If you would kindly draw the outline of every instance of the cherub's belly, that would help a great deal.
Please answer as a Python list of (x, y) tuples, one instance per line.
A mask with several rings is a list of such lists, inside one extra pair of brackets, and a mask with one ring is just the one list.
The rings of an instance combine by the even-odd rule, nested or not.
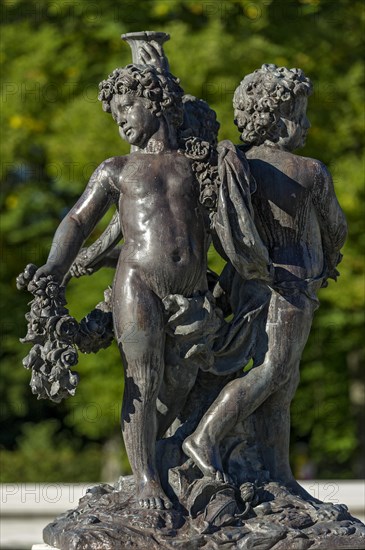
[(146, 198), (138, 200), (125, 200), (121, 212), (125, 241), (119, 264), (121, 270), (124, 266), (135, 271), (155, 294), (162, 297), (172, 293), (191, 295), (200, 283), (202, 276), (206, 271), (205, 229), (202, 214), (193, 196), (187, 195), (168, 196), (166, 192), (159, 194), (155, 193), (148, 202)]
[(194, 247), (189, 244), (185, 246), (172, 243), (164, 246), (159, 243), (127, 243), (124, 246), (119, 260), (118, 269), (121, 278), (128, 276), (128, 271), (133, 270), (155, 294), (162, 298), (169, 294), (182, 294), (189, 297), (195, 290), (203, 290), (206, 270), (206, 263), (203, 242)]

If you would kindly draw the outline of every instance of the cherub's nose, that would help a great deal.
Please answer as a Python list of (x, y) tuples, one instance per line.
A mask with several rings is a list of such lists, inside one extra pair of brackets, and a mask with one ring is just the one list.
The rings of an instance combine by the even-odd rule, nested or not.
[(119, 126), (123, 126), (126, 122), (126, 117), (122, 114), (124, 113), (118, 113), (117, 118), (116, 116), (116, 121)]

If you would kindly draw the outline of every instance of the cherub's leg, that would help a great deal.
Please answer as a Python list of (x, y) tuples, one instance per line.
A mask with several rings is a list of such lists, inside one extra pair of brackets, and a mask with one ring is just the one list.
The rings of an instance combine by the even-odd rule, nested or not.
[(293, 350), (292, 357), (292, 364), (288, 365), (290, 374), (288, 381), (267, 399), (255, 413), (255, 427), (258, 443), (261, 447), (265, 462), (265, 467), (270, 473), (272, 479), (285, 484), (304, 499), (315, 500), (296, 482), (291, 469), (289, 459), (290, 431), (290, 406), (300, 380), (300, 374), (299, 370), (301, 356), (309, 334), (312, 321), (313, 311), (315, 307), (311, 301), (302, 298), (300, 318), (301, 322), (296, 324), (297, 334), (293, 325), (292, 338), (288, 341), (288, 345), (292, 345)]
[(114, 284), (114, 318), (116, 338), (121, 352), (125, 371), (125, 385), (122, 410), (122, 430), (127, 452), (135, 478), (137, 489), (137, 497), (141, 506), (148, 508), (170, 508), (171, 504), (161, 487), (156, 465), (155, 450), (157, 429), (156, 410), (156, 401), (164, 369), (164, 352), (165, 338), (162, 305), (157, 297), (133, 270), (125, 273), (121, 269)]
[(226, 475), (223, 470), (219, 449), (220, 443), (226, 434), (239, 422), (246, 418), (263, 403), (273, 390), (271, 381), (273, 366), (270, 362), (256, 367), (255, 374), (251, 371), (244, 377), (232, 381), (227, 384), (205, 414), (194, 433), (183, 442), (183, 449), (185, 454), (192, 458), (204, 475), (225, 481)]
[(289, 457), (290, 433), (290, 405), (299, 381), (299, 362), (297, 370), (298, 375), (291, 378), (288, 383), (267, 399), (255, 414), (255, 431), (257, 435), (258, 444), (260, 445), (264, 459), (265, 468), (270, 472), (270, 476), (273, 481), (277, 481), (283, 484), (290, 490), (305, 500), (315, 502), (320, 502), (307, 492), (295, 479), (290, 466)]
[[(190, 392), (194, 386), (199, 369), (192, 359), (184, 359), (179, 356), (181, 352), (174, 342), (173, 337), (167, 335), (165, 350), (165, 367), (158, 398), (158, 439), (161, 439), (166, 433), (183, 408)], [(204, 267), (201, 273), (200, 280), (194, 288), (187, 289), (187, 295), (197, 292), (203, 293), (207, 292), (207, 286), (206, 271)]]
[(158, 433), (157, 438), (161, 439), (176, 418), (182, 410), (186, 402), (188, 395), (195, 383), (198, 371), (198, 367), (186, 361), (177, 359), (173, 362), (173, 358), (168, 356), (164, 358), (166, 362), (164, 374), (160, 389), (158, 403)]
[(306, 313), (302, 308), (302, 304), (292, 304), (274, 292), (272, 296), (268, 313), (265, 330), (267, 337), (266, 353), (258, 353), (254, 367), (244, 376), (229, 383), (223, 390), (204, 416), (195, 432), (190, 437), (186, 439), (183, 445), (184, 452), (193, 459), (205, 475), (222, 477), (222, 466), (219, 453), (219, 444), (223, 438), (239, 421), (243, 421), (259, 407), (273, 394), (288, 383), (294, 371), (297, 378), (298, 360), (309, 332), (309, 328), (303, 326), (303, 321), (306, 317)]
[(290, 427), (290, 405), (295, 393), (299, 380), (299, 361), (296, 366), (292, 368), (292, 375), (286, 384), (268, 398), (254, 414), (254, 420), (256, 439), (264, 459), (265, 469), (270, 472), (270, 476), (273, 480), (285, 483), (290, 482), (294, 480), (289, 461)]

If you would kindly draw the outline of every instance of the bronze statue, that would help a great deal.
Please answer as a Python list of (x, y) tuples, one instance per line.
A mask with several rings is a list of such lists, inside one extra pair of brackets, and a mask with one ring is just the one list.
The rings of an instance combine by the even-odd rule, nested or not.
[[(18, 288), (28, 288), (35, 296), (28, 314), (28, 333), (24, 341), (34, 344), (23, 365), (32, 369), (32, 392), (57, 402), (75, 392), (79, 377), (69, 369), (77, 362), (76, 345), (81, 351), (94, 352), (116, 339), (121, 353), (125, 380), (121, 428), (134, 477), (120, 479), (114, 487), (104, 484), (90, 489), (76, 509), (60, 516), (44, 530), (45, 541), (59, 548), (176, 548), (250, 548), (305, 549), (328, 540), (334, 549), (353, 535), (354, 548), (359, 548), (365, 536), (365, 527), (348, 513), (344, 505), (323, 504), (306, 493), (293, 478), (289, 463), (290, 404), (299, 380), (299, 363), (318, 303), (317, 292), (331, 278), (335, 279), (346, 234), (346, 221), (336, 199), (330, 174), (322, 163), (292, 153), (303, 145), (309, 125), (305, 108), (313, 86), (301, 70), (267, 65), (244, 78), (234, 95), (235, 120), (244, 145), (238, 148), (229, 141), (217, 142), (218, 127), (215, 113), (205, 102), (184, 93), (177, 79), (171, 74), (162, 46), (168, 35), (145, 32), (125, 36), (133, 51), (133, 64), (115, 70), (100, 85), (99, 99), (118, 125), (120, 136), (131, 145), (131, 154), (105, 160), (93, 174), (82, 196), (57, 228), (47, 263), (38, 269), (30, 264), (18, 279)], [(104, 265), (116, 268), (112, 292), (80, 324), (68, 315), (63, 291), (69, 278), (92, 273)], [(104, 234), (88, 249), (80, 249), (95, 226), (113, 203), (118, 209)], [(227, 263), (220, 278), (207, 269), (207, 251), (211, 241)], [(254, 366), (242, 371), (251, 358)]]

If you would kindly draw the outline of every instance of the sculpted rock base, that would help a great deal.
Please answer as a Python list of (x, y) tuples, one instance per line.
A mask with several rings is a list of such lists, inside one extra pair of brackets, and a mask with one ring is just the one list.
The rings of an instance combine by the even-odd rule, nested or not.
[(282, 550), (359, 549), (365, 547), (365, 525), (350, 515), (345, 505), (306, 501), (290, 493), (285, 487), (273, 482), (260, 484), (245, 483), (238, 491), (232, 486), (196, 476), (195, 480), (191, 481), (197, 470), (189, 464), (183, 468), (176, 468), (174, 473), (169, 477), (175, 490), (184, 487), (184, 494), (180, 496), (180, 503), (175, 499), (175, 508), (171, 510), (151, 510), (139, 508), (135, 498), (135, 486), (133, 476), (122, 477), (114, 486), (103, 484), (91, 488), (81, 500), (78, 507), (59, 516), (44, 529), (44, 541), (62, 550), (107, 550), (126, 548), (145, 550), (169, 549), (190, 550), (198, 549), (211, 550), (221, 549), (228, 550), (270, 550)]

